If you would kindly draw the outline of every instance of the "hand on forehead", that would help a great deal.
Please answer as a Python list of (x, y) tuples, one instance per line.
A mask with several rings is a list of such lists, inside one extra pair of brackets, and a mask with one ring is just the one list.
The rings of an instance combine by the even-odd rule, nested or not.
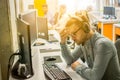
[(74, 24), (68, 27), (65, 27), (63, 31), (67, 33), (67, 34), (71, 34), (71, 32), (75, 32), (73, 31), (79, 28), (80, 27), (78, 27)]

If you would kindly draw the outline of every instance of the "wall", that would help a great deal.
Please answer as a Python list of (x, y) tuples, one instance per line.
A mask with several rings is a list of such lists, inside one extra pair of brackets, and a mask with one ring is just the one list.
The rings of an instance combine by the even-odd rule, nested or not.
[(2, 76), (1, 69), (1, 63), (0, 65), (0, 80), (2, 80)]
[(116, 15), (119, 20), (120, 18), (120, 7), (116, 7)]
[(0, 35), (1, 33), (0, 38), (0, 62), (1, 68), (2, 80), (7, 80), (7, 72), (8, 60), (10, 56), (12, 53), (12, 48), (11, 35), (11, 31), (9, 19), (8, 13), (9, 15), (8, 8), (8, 3), (7, 5), (8, 1), (9, 0), (0, 0)]
[(34, 0), (22, 0), (23, 2), (23, 11), (27, 11), (28, 9), (28, 5), (33, 4), (34, 4)]
[(58, 4), (58, 0), (46, 0), (46, 2), (48, 5), (48, 10), (53, 13), (51, 14), (54, 14), (56, 12)]
[(10, 1), (12, 0), (9, 0), (9, 6), (8, 6), (10, 10), (9, 9), (10, 22), (11, 26), (10, 30), (11, 28), (12, 37), (12, 41), (13, 45), (12, 43), (13, 51), (14, 52), (16, 52), (18, 48), (17, 36), (17, 32), (16, 21), (16, 17), (15, 8), (15, 4), (14, 0)]

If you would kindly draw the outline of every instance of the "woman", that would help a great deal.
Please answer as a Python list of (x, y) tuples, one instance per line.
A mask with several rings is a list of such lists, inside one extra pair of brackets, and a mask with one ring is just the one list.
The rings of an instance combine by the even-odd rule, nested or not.
[[(95, 31), (90, 27), (89, 20), (83, 15), (79, 16), (80, 17), (76, 16), (72, 17), (67, 21), (65, 28), (60, 32), (61, 40), (60, 44), (61, 46), (62, 55), (68, 65), (71, 65), (71, 68), (77, 72), (77, 73), (83, 77), (88, 80), (120, 80), (120, 68), (119, 64), (118, 57), (115, 46), (114, 45), (111, 41), (102, 35)], [(74, 51), (70, 52), (70, 51), (66, 44), (66, 38), (69, 36), (71, 36), (74, 41), (78, 46), (77, 45)], [(84, 57), (86, 62), (88, 66), (86, 66), (83, 64), (77, 61), (77, 59), (82, 58), (80, 57)]]

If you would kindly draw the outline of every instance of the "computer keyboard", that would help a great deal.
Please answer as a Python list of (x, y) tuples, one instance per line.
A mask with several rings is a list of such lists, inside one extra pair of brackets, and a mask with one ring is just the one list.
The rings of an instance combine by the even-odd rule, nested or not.
[(72, 79), (66, 72), (62, 70), (55, 64), (45, 64), (44, 62), (43, 67), (43, 68), (45, 75), (46, 76), (51, 80), (72, 80)]

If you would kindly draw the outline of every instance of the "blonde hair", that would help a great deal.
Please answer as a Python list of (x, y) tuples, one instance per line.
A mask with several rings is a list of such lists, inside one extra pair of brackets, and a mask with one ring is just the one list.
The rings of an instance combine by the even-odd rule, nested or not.
[(69, 26), (74, 25), (78, 27), (82, 27), (82, 28), (85, 32), (89, 32), (90, 30), (90, 25), (88, 17), (86, 15), (88, 14), (84, 13), (86, 14), (75, 16), (71, 16), (69, 20), (67, 22), (65, 27), (71, 27)]

